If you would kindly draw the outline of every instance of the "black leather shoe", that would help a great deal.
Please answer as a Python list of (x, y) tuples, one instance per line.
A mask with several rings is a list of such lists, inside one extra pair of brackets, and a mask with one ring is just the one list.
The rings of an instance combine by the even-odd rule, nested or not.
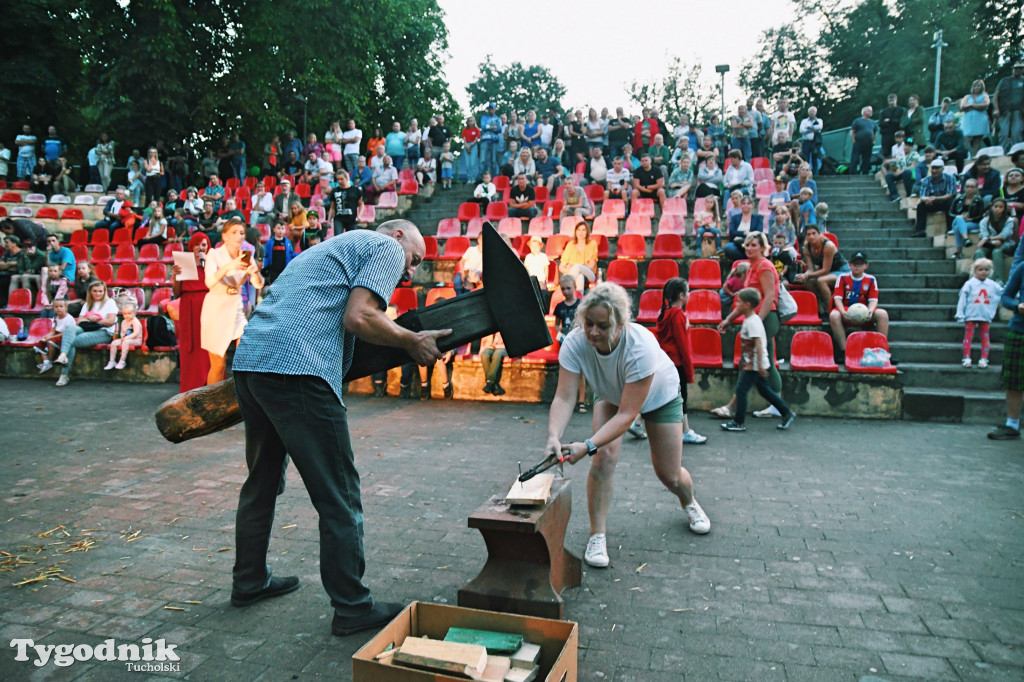
[(346, 636), (367, 630), (381, 628), (392, 620), (405, 608), (403, 604), (383, 602), (377, 602), (371, 611), (366, 614), (357, 616), (343, 616), (336, 613), (332, 622), (332, 634), (336, 636)]
[(272, 577), (268, 586), (256, 593), (244, 594), (238, 593), (233, 591), (231, 597), (231, 605), (238, 607), (243, 607), (252, 605), (264, 599), (283, 595), (297, 590), (299, 586), (299, 579), (296, 577)]

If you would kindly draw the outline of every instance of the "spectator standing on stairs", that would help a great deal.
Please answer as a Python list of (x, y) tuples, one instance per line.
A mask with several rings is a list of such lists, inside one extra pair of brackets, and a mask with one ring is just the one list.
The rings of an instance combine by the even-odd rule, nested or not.
[[(871, 154), (878, 125), (871, 118), (873, 111), (869, 105), (861, 109), (861, 117), (851, 122), (850, 134), (852, 145), (850, 168), (850, 175), (860, 174), (865, 175), (869, 174), (871, 165)], [(885, 149), (885, 138), (883, 137), (883, 149)]]
[(1020, 440), (1020, 418), (1022, 403), (1024, 399), (1024, 285), (1024, 249), (1018, 248), (1018, 253), (1006, 287), (1000, 301), (1002, 306), (1014, 312), (1006, 334), (1001, 379), (1002, 388), (1006, 389), (1007, 413), (1006, 422), (987, 434), (988, 438), (994, 440)]

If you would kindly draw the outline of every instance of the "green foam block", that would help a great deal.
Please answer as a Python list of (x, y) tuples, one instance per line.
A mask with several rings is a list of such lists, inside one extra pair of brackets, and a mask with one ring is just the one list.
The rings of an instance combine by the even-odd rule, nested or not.
[(524, 637), (520, 634), (508, 633), (451, 627), (445, 637), (445, 641), (451, 642), (480, 645), (485, 647), (488, 654), (510, 654), (516, 652), (522, 643)]

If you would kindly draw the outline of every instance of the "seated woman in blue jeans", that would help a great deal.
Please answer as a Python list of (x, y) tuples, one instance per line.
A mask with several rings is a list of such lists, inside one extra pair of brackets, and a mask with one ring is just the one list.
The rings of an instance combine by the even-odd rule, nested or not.
[(764, 232), (764, 223), (763, 216), (754, 212), (753, 198), (744, 195), (740, 203), (740, 212), (732, 215), (729, 220), (728, 241), (725, 245), (724, 250), (726, 257), (732, 262), (746, 257), (742, 245), (746, 235), (752, 232)]
[(87, 298), (77, 319), (77, 323), (66, 328), (62, 337), (60, 353), (54, 363), (62, 366), (61, 373), (56, 385), (60, 387), (69, 384), (69, 373), (78, 348), (86, 348), (109, 343), (112, 339), (117, 319), (118, 309), (114, 299), (109, 297), (106, 284), (100, 280), (93, 280), (88, 286)]

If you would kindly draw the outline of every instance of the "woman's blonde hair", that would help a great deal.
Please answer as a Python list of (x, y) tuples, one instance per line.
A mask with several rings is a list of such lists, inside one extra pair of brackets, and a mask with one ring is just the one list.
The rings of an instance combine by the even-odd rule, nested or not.
[(90, 282), (87, 291), (87, 309), (90, 310), (98, 304), (93, 298), (91, 294), (92, 289), (98, 286), (102, 287), (103, 291), (103, 297), (99, 304), (101, 307), (109, 298), (109, 291), (106, 284), (103, 280), (97, 279)]
[(575, 326), (581, 326), (588, 310), (593, 307), (604, 307), (609, 313), (609, 318), (615, 327), (622, 327), (631, 321), (631, 300), (625, 289), (619, 285), (609, 282), (602, 282), (593, 288), (583, 299), (575, 317)]
[(972, 263), (971, 271), (973, 276), (979, 267), (987, 267), (991, 270), (993, 267), (993, 261), (989, 259), (985, 258), (979, 258)]

